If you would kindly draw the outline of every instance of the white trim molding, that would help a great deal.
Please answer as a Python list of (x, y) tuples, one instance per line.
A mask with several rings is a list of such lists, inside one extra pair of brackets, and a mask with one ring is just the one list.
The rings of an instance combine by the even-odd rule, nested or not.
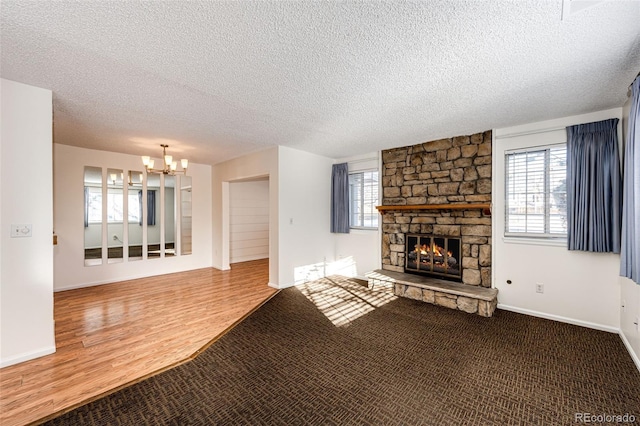
[(634, 351), (631, 345), (626, 336), (622, 330), (619, 330), (619, 334), (635, 365), (639, 372), (640, 372), (640, 359)]
[(28, 361), (44, 356), (52, 354), (56, 352), (56, 346), (50, 346), (45, 348), (35, 351), (25, 353), (6, 359), (0, 360), (0, 368), (2, 368), (17, 364), (23, 362)]
[(541, 318), (547, 319), (570, 324), (607, 332), (619, 334), (620, 330), (618, 328), (595, 323), (546, 313), (502, 304), (498, 304), (496, 308), (504, 310)]

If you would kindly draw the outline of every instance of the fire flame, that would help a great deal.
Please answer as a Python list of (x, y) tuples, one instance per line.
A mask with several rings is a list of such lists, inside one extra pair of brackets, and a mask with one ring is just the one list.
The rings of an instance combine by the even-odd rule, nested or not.
[[(442, 252), (443, 248), (438, 246), (433, 243), (431, 247), (425, 244), (421, 246), (416, 246), (416, 250), (415, 251), (420, 253), (422, 255), (427, 255), (431, 252), (432, 252), (437, 256), (442, 256)], [(448, 254), (450, 256), (453, 254), (449, 251)]]

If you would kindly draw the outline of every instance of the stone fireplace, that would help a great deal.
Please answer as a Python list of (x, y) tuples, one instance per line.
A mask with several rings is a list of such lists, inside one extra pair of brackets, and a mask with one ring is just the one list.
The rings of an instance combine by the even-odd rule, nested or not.
[(491, 219), (490, 215), (491, 195), (491, 131), (466, 136), (462, 136), (382, 151), (382, 178), (383, 200), (378, 209), (382, 215), (382, 269), (371, 272), (368, 276), (371, 285), (390, 282), (396, 295), (491, 318), (497, 305), (497, 289), (491, 288)]
[[(415, 249), (409, 239), (419, 234), (428, 234), (441, 239), (450, 238), (459, 241), (459, 254), (454, 256), (457, 267), (456, 279), (469, 286), (491, 287), (491, 220), (488, 208), (491, 202), (491, 130), (467, 136), (461, 136), (428, 142), (406, 147), (382, 151), (382, 252), (382, 269), (387, 271), (404, 272)], [(440, 272), (454, 262), (445, 253), (434, 260), (435, 253), (432, 247), (427, 255), (432, 263), (439, 263)]]

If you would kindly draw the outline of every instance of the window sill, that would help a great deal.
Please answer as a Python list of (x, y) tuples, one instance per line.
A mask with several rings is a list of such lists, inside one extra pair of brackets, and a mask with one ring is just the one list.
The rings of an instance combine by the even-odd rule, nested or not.
[(502, 241), (506, 244), (538, 245), (543, 246), (567, 247), (567, 240), (560, 238), (541, 238), (519, 237), (502, 237)]
[(377, 227), (373, 228), (363, 227), (351, 227), (350, 230), (350, 232), (357, 233), (364, 233), (377, 232), (378, 230), (378, 228)]

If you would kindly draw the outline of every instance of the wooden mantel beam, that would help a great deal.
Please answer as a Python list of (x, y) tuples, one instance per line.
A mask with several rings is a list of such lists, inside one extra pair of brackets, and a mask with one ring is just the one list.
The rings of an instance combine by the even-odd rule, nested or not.
[(490, 214), (491, 203), (467, 203), (463, 204), (440, 204), (418, 205), (388, 205), (376, 206), (376, 209), (381, 213), (386, 211), (403, 210), (459, 210), (482, 209), (485, 214)]

